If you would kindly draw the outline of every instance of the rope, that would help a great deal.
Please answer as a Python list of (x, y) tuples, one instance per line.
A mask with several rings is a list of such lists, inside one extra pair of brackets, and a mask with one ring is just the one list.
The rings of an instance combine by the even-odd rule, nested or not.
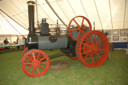
[[(3, 24), (7, 31), (8, 31), (6, 27), (6, 24), (2, 21)], [(1, 16), (2, 17), (4, 18), (5, 17)], [(5, 32), (3, 31), (2, 31), (3, 33)], [(2, 13), (1, 14), (2, 16)], [(10, 31), (9, 32), (10, 34)]]
[[(19, 23), (14, 19), (11, 17), (5, 12), (1, 9), (0, 10), (2, 13), (3, 13), (7, 16), (14, 21), (19, 25), (25, 29), (25, 30), (29, 30), (27, 29)], [(19, 19), (19, 21), (20, 21), (20, 20)]]
[(113, 30), (113, 23), (112, 18), (111, 7), (110, 0), (109, 1), (109, 6), (110, 12), (111, 24)]
[(76, 14), (71, 5), (69, 1), (70, 0), (67, 0), (75, 16), (76, 16)]
[(124, 12), (124, 16), (123, 27), (124, 29), (125, 21), (125, 20), (126, 8), (127, 4), (126, 6), (127, 2), (127, 0), (125, 0)]
[(59, 4), (57, 0), (56, 1), (57, 3), (60, 8), (64, 14), (67, 18), (69, 20), (70, 20), (66, 14), (63, 10), (61, 6)]
[(88, 20), (89, 18), (85, 9), (83, 4), (81, 0), (80, 1), (84, 10), (85, 14), (87, 16)]
[(102, 27), (102, 31), (103, 31), (103, 27), (99, 14), (96, 3), (96, 1), (94, 0), (95, 5), (98, 16), (99, 19)]
[(57, 13), (53, 8), (49, 2), (47, 1), (49, 0), (45, 0), (48, 5), (54, 13), (58, 18), (65, 26), (66, 28), (67, 26), (66, 24)]
[[(3, 30), (1, 29), (0, 29), (0, 33), (1, 31), (3, 34)], [(1, 26), (0, 24), (0, 28), (2, 28)], [(1, 19), (0, 19), (1, 21), (3, 20)], [(2, 23), (4, 24), (3, 21)], [(0, 16), (0, 18), (1, 18), (1, 17)]]
[[(69, 0), (67, 0), (75, 16), (77, 16), (74, 10), (73, 9), (73, 8), (70, 3)], [(78, 18), (79, 22), (81, 21), (79, 20)]]

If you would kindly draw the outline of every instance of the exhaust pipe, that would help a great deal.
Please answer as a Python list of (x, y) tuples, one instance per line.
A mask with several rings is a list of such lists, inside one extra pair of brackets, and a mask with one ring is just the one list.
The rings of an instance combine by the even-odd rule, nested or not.
[(34, 34), (35, 34), (34, 19), (34, 8), (35, 2), (31, 1), (29, 1), (27, 2), (28, 6), (28, 11), (29, 23), (29, 34), (33, 35)]
[(28, 6), (28, 12), (29, 24), (29, 28), (28, 41), (28, 47), (29, 51), (31, 49), (38, 49), (38, 38), (36, 34), (35, 33), (34, 20), (34, 8), (35, 2), (33, 1), (29, 1), (27, 2)]

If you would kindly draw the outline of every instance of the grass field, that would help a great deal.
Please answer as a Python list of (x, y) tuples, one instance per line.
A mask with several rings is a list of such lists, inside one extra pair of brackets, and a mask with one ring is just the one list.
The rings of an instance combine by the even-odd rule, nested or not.
[[(70, 62), (70, 67), (67, 69), (58, 71), (54, 71), (50, 69), (49, 70), (46, 74), (40, 77), (36, 77), (36, 78), (26, 76), (23, 72), (21, 68), (21, 58), (22, 50), (17, 51), (5, 52), (0, 53), (0, 85), (128, 85), (128, 56), (125, 55), (125, 51), (113, 51), (109, 54), (111, 54), (111, 58), (110, 60), (108, 59), (102, 66), (95, 68), (88, 68), (86, 67), (78, 61), (74, 61), (69, 59), (68, 57), (64, 56), (53, 59), (51, 60), (65, 60)], [(59, 52), (56, 50), (54, 51), (47, 51), (45, 52), (49, 55)]]

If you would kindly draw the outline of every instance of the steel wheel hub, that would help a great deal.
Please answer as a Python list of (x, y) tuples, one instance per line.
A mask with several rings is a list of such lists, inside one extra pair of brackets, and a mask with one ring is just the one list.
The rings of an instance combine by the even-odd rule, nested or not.
[(32, 62), (32, 66), (36, 68), (40, 66), (40, 61), (38, 60), (33, 60)]
[(92, 52), (95, 53), (97, 52), (97, 46), (95, 45), (91, 47)]

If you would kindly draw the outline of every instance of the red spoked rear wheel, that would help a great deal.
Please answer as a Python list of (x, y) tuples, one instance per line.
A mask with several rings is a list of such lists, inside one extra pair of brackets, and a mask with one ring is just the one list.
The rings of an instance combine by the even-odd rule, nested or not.
[[(68, 31), (71, 38), (76, 41), (79, 39), (80, 36), (81, 36), (81, 34), (85, 34), (85, 33), (88, 30), (88, 31), (91, 31), (92, 30), (92, 27), (90, 21), (85, 17), (84, 16), (77, 16), (73, 18), (72, 20), (69, 22), (69, 25), (68, 25)], [(73, 33), (75, 33), (73, 34)], [(74, 35), (74, 34), (76, 34)], [(80, 21), (80, 22), (79, 22)], [(74, 27), (73, 26), (74, 26)]]
[(23, 71), (27, 76), (34, 77), (38, 77), (45, 74), (48, 70), (50, 66), (50, 61), (48, 55), (44, 52), (43, 51), (34, 49), (35, 50), (31, 50), (26, 53), (23, 57), (21, 62), (21, 66)]
[(82, 36), (78, 41), (76, 47), (76, 53), (78, 57), (80, 57), (81, 60), (83, 64), (87, 66), (88, 67), (96, 67), (101, 65), (105, 62), (109, 55), (109, 43), (107, 37), (102, 32), (98, 31), (89, 31), (91, 32), (87, 32), (87, 33), (82, 35)]

